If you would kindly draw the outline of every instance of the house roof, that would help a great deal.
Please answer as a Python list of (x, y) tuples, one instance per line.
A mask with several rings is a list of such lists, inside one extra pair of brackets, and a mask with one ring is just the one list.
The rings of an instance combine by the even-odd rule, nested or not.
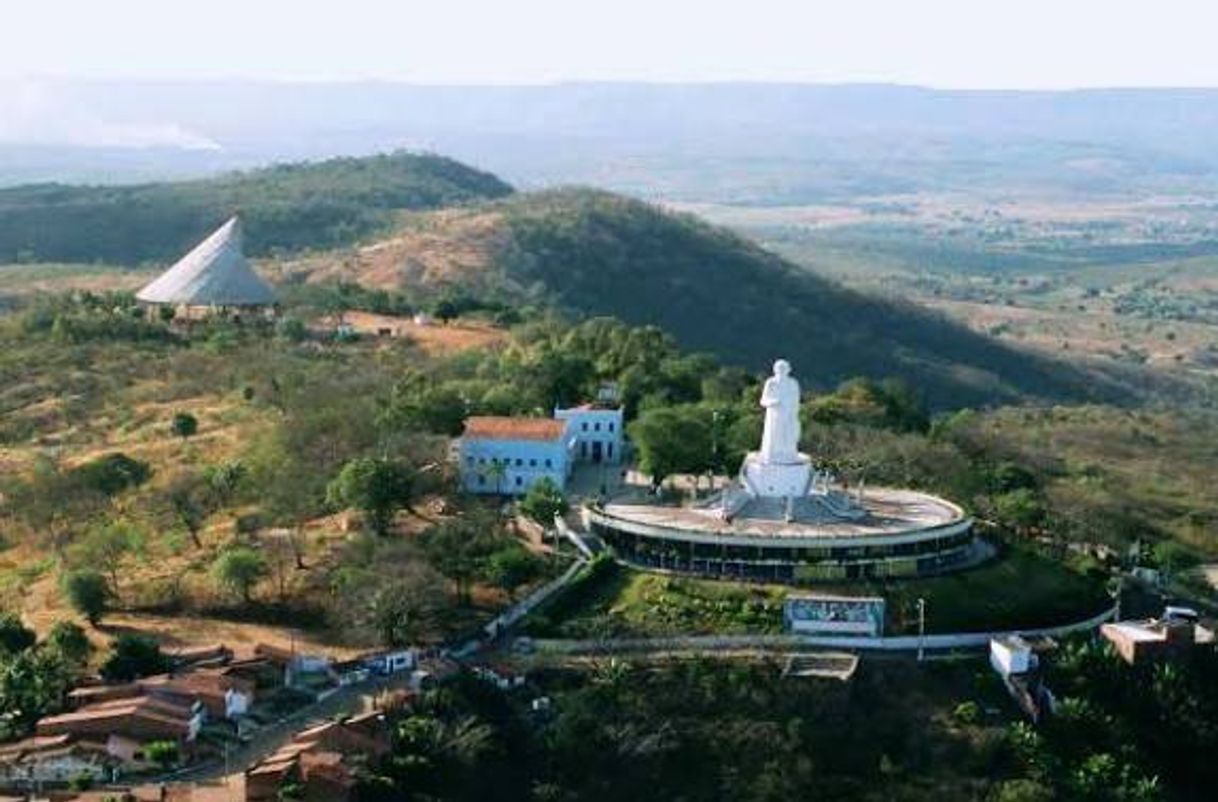
[(276, 302), (275, 293), (251, 268), (243, 253), (243, 239), (239, 219), (234, 216), (182, 258), (158, 278), (137, 293), (137, 298), (143, 302), (195, 306), (252, 306), (269, 305)]
[(202, 645), (181, 647), (176, 649), (166, 650), (166, 655), (182, 663), (192, 664), (207, 661), (231, 659), (233, 655), (232, 650), (222, 643), (215, 643)]
[(474, 416), (467, 419), (465, 425), (465, 436), (476, 439), (558, 441), (564, 436), (567, 426), (565, 421), (551, 419), (493, 416)]
[(148, 696), (118, 699), (85, 706), (73, 712), (41, 718), (36, 725), (36, 731), (44, 736), (62, 733), (70, 733), (79, 729), (90, 731), (105, 723), (113, 733), (132, 728), (142, 730), (171, 731), (184, 735), (190, 731), (190, 723), (193, 713), (190, 707), (178, 705), (165, 700)]

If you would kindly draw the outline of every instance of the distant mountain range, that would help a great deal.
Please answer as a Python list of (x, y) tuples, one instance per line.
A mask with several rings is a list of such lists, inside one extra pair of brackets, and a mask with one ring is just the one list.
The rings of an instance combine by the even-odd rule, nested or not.
[(950, 91), (883, 85), (679, 84), (566, 84), (530, 87), (429, 87), (386, 83), (292, 84), (236, 81), (195, 83), (74, 81), (27, 84), (0, 124), (0, 183), (58, 180), (115, 182), (204, 174), (285, 160), (367, 154), (401, 147), (442, 152), (493, 171), (522, 186), (585, 182), (648, 198), (770, 203), (793, 203), (909, 191), (1141, 193), (1207, 191), (1218, 171), (1218, 90), (1092, 90), (1072, 92)]

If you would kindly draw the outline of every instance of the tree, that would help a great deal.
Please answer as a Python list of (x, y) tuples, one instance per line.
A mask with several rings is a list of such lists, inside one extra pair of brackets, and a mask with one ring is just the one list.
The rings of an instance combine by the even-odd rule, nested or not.
[(94, 529), (81, 541), (73, 549), (75, 561), (79, 564), (88, 566), (108, 574), (111, 592), (117, 595), (119, 588), (119, 570), (124, 560), (130, 553), (142, 550), (145, 541), (141, 533), (128, 523), (120, 521), (115, 521)]
[(556, 517), (563, 515), (567, 512), (569, 505), (558, 486), (548, 477), (544, 477), (532, 484), (518, 505), (519, 511), (546, 529), (552, 528)]
[(265, 557), (259, 552), (247, 547), (235, 547), (222, 552), (216, 559), (211, 568), (212, 577), (220, 586), (238, 595), (244, 603), (248, 604), (251, 600), (251, 591), (256, 584), (269, 575), (270, 569)]
[(32, 647), (36, 641), (36, 635), (34, 631), (25, 626), (18, 614), (11, 612), (2, 612), (0, 616), (0, 654), (9, 655), (20, 653)]
[(73, 673), (59, 654), (51, 650), (29, 649), (0, 661), (0, 736), (17, 737), (27, 734), (38, 719), (61, 709), (73, 678)]
[(468, 515), (443, 521), (422, 534), (421, 541), (429, 561), (442, 573), (453, 581), (457, 599), (464, 600), (468, 597), (468, 585), (484, 568), (488, 558), (501, 547), (505, 538), (498, 532), (496, 522), (486, 516)]
[(680, 407), (662, 407), (647, 410), (630, 427), (630, 434), (640, 453), (640, 469), (651, 475), (653, 484), (658, 487), (668, 476), (677, 473), (700, 474), (710, 469), (714, 460), (713, 428), (707, 410), (687, 405)]
[(397, 647), (415, 643), (444, 629), (448, 621), (451, 606), (442, 587), (443, 580), (428, 566), (417, 563), (408, 563), (394, 581), (382, 587), (374, 597), (371, 606), (371, 618), (379, 640), (384, 647)]
[(147, 743), (142, 747), (146, 759), (158, 765), (161, 769), (166, 771), (173, 767), (180, 759), (180, 749), (178, 743), (172, 740), (161, 740)]
[(347, 463), (327, 489), (327, 497), (333, 505), (357, 508), (365, 514), (373, 532), (379, 535), (386, 535), (396, 510), (409, 506), (414, 488), (414, 472), (405, 464), (395, 460), (371, 458), (357, 458)]
[(452, 320), (459, 316), (459, 310), (454, 302), (448, 299), (445, 299), (438, 302), (433, 308), (432, 315), (444, 324), (448, 324)]
[(1185, 572), (1197, 566), (1201, 562), (1196, 554), (1186, 546), (1171, 540), (1165, 540), (1155, 544), (1152, 550), (1152, 554), (1155, 565), (1171, 576)]
[(187, 531), (196, 549), (202, 549), (200, 534), (207, 519), (215, 507), (215, 497), (210, 483), (198, 474), (185, 470), (172, 478), (163, 496), (164, 502), (174, 522)]
[(514, 598), (517, 590), (540, 574), (543, 563), (537, 556), (518, 545), (514, 545), (496, 552), (490, 556), (485, 573), (487, 578), (492, 584), (506, 592), (510, 597)]
[(111, 453), (80, 465), (69, 473), (87, 488), (108, 497), (113, 497), (127, 489), (141, 485), (151, 477), (152, 469), (147, 463), (131, 458), (122, 453)]
[(498, 458), (492, 457), (488, 465), (485, 469), (485, 475), (494, 481), (497, 496), (502, 494), (502, 482), (507, 474), (507, 465), (506, 461)]
[(195, 435), (198, 430), (198, 420), (192, 414), (184, 412), (179, 412), (174, 414), (171, 423), (171, 429), (173, 434), (185, 440)]
[(108, 608), (111, 595), (106, 579), (100, 572), (92, 569), (77, 569), (66, 572), (62, 578), (62, 590), (72, 608), (85, 617), (92, 627), (97, 627)]
[(202, 477), (213, 494), (216, 502), (220, 507), (230, 504), (246, 480), (249, 472), (240, 460), (231, 460), (209, 467), (203, 471)]
[(171, 662), (162, 652), (157, 642), (150, 637), (136, 634), (125, 633), (120, 635), (112, 641), (110, 654), (100, 668), (100, 674), (105, 680), (126, 682), (137, 678), (164, 673), (171, 667)]
[(994, 513), (999, 522), (1021, 531), (1040, 525), (1045, 520), (1047, 512), (1042, 501), (1035, 491), (1025, 488), (1010, 491), (993, 497)]
[(92, 651), (92, 645), (83, 629), (72, 621), (60, 620), (55, 623), (46, 638), (45, 645), (59, 654), (68, 664), (80, 666), (86, 663)]
[(377, 419), (378, 425), (385, 428), (421, 431), (452, 437), (462, 434), (467, 410), (464, 398), (454, 389), (447, 387), (420, 387), (420, 381), (413, 377), (395, 385), (388, 400), (384, 401)]

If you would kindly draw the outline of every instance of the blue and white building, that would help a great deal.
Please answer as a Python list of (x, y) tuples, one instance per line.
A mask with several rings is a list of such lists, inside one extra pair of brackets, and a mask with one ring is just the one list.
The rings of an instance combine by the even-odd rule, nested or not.
[(593, 403), (565, 409), (555, 409), (554, 414), (555, 419), (567, 422), (570, 433), (575, 439), (575, 458), (582, 462), (618, 464), (622, 461), (624, 440), (623, 429), (623, 409), (619, 406)]
[(565, 491), (575, 458), (576, 440), (566, 420), (552, 419), (487, 416), (476, 416), (467, 419), (459, 447), (459, 461), (462, 486), (467, 492), (492, 494), (521, 495), (542, 478), (548, 478)]

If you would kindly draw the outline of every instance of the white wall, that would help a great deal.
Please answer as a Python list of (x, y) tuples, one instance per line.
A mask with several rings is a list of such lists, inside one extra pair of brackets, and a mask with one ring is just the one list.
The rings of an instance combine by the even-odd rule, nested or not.
[[(471, 493), (499, 493), (517, 495), (525, 493), (530, 486), (544, 477), (551, 479), (560, 489), (565, 489), (571, 466), (570, 448), (573, 442), (568, 439), (553, 441), (489, 439), (467, 438), (462, 439), (459, 451), (460, 471), (464, 488)], [(497, 480), (489, 471), (495, 460), (504, 463), (505, 469), (503, 476)]]
[(595, 452), (594, 445), (599, 443), (601, 451), (601, 461), (610, 464), (616, 464), (621, 462), (624, 441), (623, 432), (623, 411), (619, 409), (591, 409), (571, 408), (554, 410), (554, 418), (568, 422), (570, 432), (576, 441), (575, 458), (580, 461), (593, 461)]

